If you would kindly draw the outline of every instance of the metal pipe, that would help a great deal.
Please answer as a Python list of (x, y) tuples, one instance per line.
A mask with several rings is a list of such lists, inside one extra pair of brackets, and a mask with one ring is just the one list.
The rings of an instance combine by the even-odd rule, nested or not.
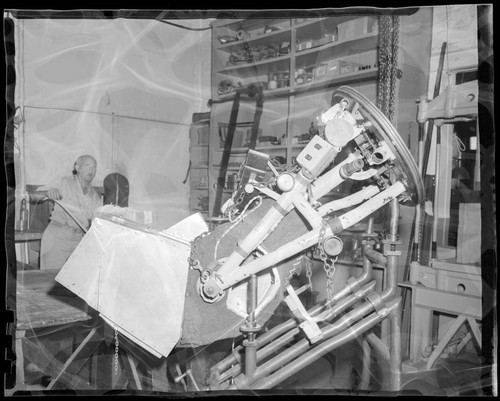
[(319, 199), (335, 188), (345, 180), (340, 176), (340, 169), (345, 165), (360, 157), (361, 156), (351, 153), (347, 157), (347, 158), (338, 164), (330, 170), (319, 177), (311, 184), (311, 191), (314, 199)]
[[(300, 237), (257, 259), (230, 271), (226, 270), (229, 265), (228, 262), (237, 253), (236, 258), (243, 257), (237, 252), (233, 252), (227, 262), (226, 261), (218, 272), (222, 277), (224, 283), (216, 286), (220, 290), (225, 290), (238, 283), (252, 274), (255, 274), (303, 251), (314, 245), (318, 242), (319, 234), (320, 229), (313, 229)], [(334, 219), (334, 224), (338, 227), (331, 230), (335, 234), (357, 223), (367, 217), (375, 211), (401, 194), (405, 189), (404, 185), (399, 181), (394, 184), (365, 202), (364, 204)], [(336, 220), (339, 224), (335, 224)]]
[[(390, 361), (390, 368), (391, 372), (390, 379), (390, 390), (396, 391), (400, 389), (401, 381), (401, 318), (401, 303), (399, 297), (398, 301), (390, 315), (390, 348), (391, 352)], [(398, 275), (399, 253), (396, 249), (396, 242), (398, 239), (399, 204), (394, 199), (391, 205), (391, 223), (389, 237), (394, 243), (389, 243), (391, 251), (387, 256), (388, 290), (390, 294), (395, 295), (398, 288)]]
[[(290, 343), (300, 331), (296, 326), (272, 343), (261, 349), (257, 353), (257, 362), (261, 361), (276, 352), (284, 346)], [(360, 294), (352, 295), (333, 307), (331, 311), (331, 317), (334, 317), (353, 305), (368, 293), (373, 291), (376, 283), (372, 281), (360, 290)], [(220, 374), (220, 382), (222, 382), (228, 378), (238, 374), (241, 372), (241, 368), (238, 364), (230, 368), (230, 370)], [(216, 368), (222, 371), (224, 367), (228, 367), (232, 364), (227, 361), (223, 364), (218, 364)], [(256, 377), (261, 377), (263, 371), (261, 367), (257, 367)], [(235, 361), (237, 360), (233, 355), (229, 357)], [(298, 324), (295, 319), (291, 319), (297, 326)], [(258, 340), (260, 346), (262, 343), (261, 339)], [(241, 346), (235, 349), (235, 352), (239, 348), (241, 351)], [(265, 339), (270, 341), (269, 336)], [(276, 362), (278, 365), (282, 362)], [(291, 326), (289, 323), (287, 326)]]
[[(368, 257), (363, 257), (363, 269), (361, 274), (341, 290), (334, 294), (333, 298), (322, 305), (316, 305), (307, 312), (313, 317), (318, 314), (330, 304), (334, 304), (346, 296), (350, 292), (354, 293), (361, 286), (371, 279), (372, 275), (372, 264)], [(293, 318), (275, 327), (258, 338), (259, 346), (263, 347), (278, 337), (300, 324)], [(240, 362), (236, 356), (241, 350), (242, 346), (238, 346), (234, 350), (233, 354), (216, 364), (212, 369), (221, 372), (225, 371), (232, 366)], [(375, 255), (371, 257), (380, 263), (385, 265), (387, 261), (385, 257), (379, 253), (371, 250), (372, 246), (367, 244), (362, 247), (364, 253), (370, 250)], [(374, 216), (370, 216), (367, 223), (366, 234), (373, 234)], [(372, 282), (360, 290), (363, 295), (373, 290), (376, 282)], [(262, 351), (257, 354), (257, 361), (268, 355)], [(231, 377), (228, 371), (221, 376), (221, 383), (226, 377)], [(355, 302), (356, 298), (351, 298), (346, 303), (350, 304)], [(240, 367), (237, 365), (232, 368), (237, 368), (238, 371), (233, 374), (238, 374)]]
[(317, 210), (319, 214), (323, 216), (338, 210), (356, 205), (370, 198), (380, 192), (379, 187), (374, 185), (370, 185), (353, 194), (343, 198), (329, 202), (323, 205)]
[(373, 332), (366, 334), (365, 338), (369, 345), (377, 352), (378, 356), (382, 358), (384, 361), (389, 362), (390, 360), (390, 352), (388, 348), (382, 341), (379, 337), (377, 337)]
[[(306, 338), (300, 340), (294, 345), (278, 355), (258, 368), (253, 379), (256, 380), (266, 376), (291, 360), (297, 357), (310, 348), (310, 343)], [(350, 325), (369, 313), (373, 311), (374, 307), (371, 302), (366, 301), (365, 303), (343, 316), (334, 323), (322, 329), (324, 338), (329, 338), (339, 333), (343, 330), (349, 330)], [(237, 376), (234, 386), (228, 387), (231, 389), (237, 389), (239, 380)], [(253, 381), (246, 378), (245, 383), (251, 384)]]
[(367, 223), (366, 234), (373, 234), (374, 219), (373, 215), (371, 216), (370, 216)]
[(343, 230), (359, 222), (373, 213), (405, 191), (405, 185), (399, 181), (374, 196), (358, 207), (338, 217), (341, 223)]
[(382, 254), (381, 253), (371, 249), (367, 250), (362, 252), (364, 252), (364, 257), (365, 257), (373, 262), (378, 263), (384, 266), (386, 266), (388, 261), (387, 257)]
[(397, 241), (398, 237), (398, 232), (399, 218), (400, 212), (399, 203), (396, 198), (391, 201), (391, 211), (390, 228), (390, 232), (391, 240), (393, 241)]
[(359, 390), (366, 390), (369, 388), (371, 373), (370, 374), (371, 356), (371, 350), (370, 345), (367, 340), (365, 335), (362, 341), (362, 350), (363, 354), (362, 365), (361, 379), (360, 383), (358, 387)]
[(391, 312), (389, 317), (391, 334), (391, 338), (390, 367), (391, 371), (390, 380), (390, 391), (399, 391), (401, 388), (401, 374), (402, 356), (401, 333), (401, 302), (399, 297), (398, 299), (397, 306)]
[(253, 330), (256, 328), (255, 311), (257, 307), (257, 296), (258, 284), (256, 275), (251, 275), (248, 289), (249, 295), (249, 306), (247, 321), (246, 320), (248, 330), (247, 335), (247, 340), (243, 344), (245, 348), (245, 374), (247, 378), (253, 378), (257, 364), (257, 343), (255, 340), (255, 333)]
[[(256, 382), (252, 384), (252, 389), (268, 389), (273, 387), (280, 383), (287, 378), (300, 371), (312, 363), (339, 346), (344, 344), (360, 335), (362, 333), (374, 327), (383, 317), (378, 313), (372, 313), (361, 321), (351, 327), (351, 329), (345, 331), (331, 339), (318, 345), (305, 355), (291, 362), (272, 375)], [(388, 303), (387, 308), (390, 313), (395, 307), (396, 300)]]

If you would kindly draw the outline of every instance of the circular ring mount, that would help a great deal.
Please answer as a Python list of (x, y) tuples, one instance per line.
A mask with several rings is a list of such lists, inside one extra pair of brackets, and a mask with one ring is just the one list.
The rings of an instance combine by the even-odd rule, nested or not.
[(396, 157), (392, 162), (394, 167), (391, 169), (396, 176), (396, 180), (400, 181), (405, 185), (406, 191), (399, 198), (399, 202), (404, 205), (410, 206), (414, 206), (422, 202), (423, 198), (423, 185), (421, 175), (412, 155), (397, 131), (389, 120), (367, 97), (350, 87), (346, 86), (341, 86), (332, 94), (332, 105), (342, 102), (347, 104), (346, 110), (350, 112), (356, 120), (356, 125), (363, 125), (380, 140), (384, 140)]

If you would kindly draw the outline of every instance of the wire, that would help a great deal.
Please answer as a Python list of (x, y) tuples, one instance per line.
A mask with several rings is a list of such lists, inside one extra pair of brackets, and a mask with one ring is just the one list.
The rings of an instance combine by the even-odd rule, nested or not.
[(192, 28), (178, 24), (172, 22), (161, 20), (157, 20), (160, 22), (170, 25), (178, 27), (184, 29), (194, 31), (204, 31), (212, 29), (210, 28), (212, 27), (198, 28)]
[(466, 147), (462, 140), (461, 140), (455, 132), (453, 132), (454, 145), (458, 153), (458, 159), (461, 159), (462, 153), (462, 152), (466, 151)]

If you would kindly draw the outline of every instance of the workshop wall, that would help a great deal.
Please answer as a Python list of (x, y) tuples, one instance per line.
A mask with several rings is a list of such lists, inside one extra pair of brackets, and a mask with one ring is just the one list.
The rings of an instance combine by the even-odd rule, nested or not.
[[(22, 120), (16, 132), (16, 185), (18, 193), (24, 191), (25, 185), (43, 185), (58, 176), (70, 174), (77, 156), (86, 153), (94, 155), (99, 163), (94, 185), (101, 186), (104, 177), (113, 172), (124, 174), (130, 181), (129, 207), (152, 211), (160, 227), (170, 226), (188, 215), (189, 188), (184, 182), (189, 162), (189, 127), (193, 113), (206, 111), (206, 103), (209, 97), (210, 49), (210, 30), (192, 31), (162, 23), (156, 20), (116, 19), (41, 19), (16, 19), (16, 105)], [(176, 20), (176, 24), (197, 28), (209, 26), (209, 22), (201, 19)]]

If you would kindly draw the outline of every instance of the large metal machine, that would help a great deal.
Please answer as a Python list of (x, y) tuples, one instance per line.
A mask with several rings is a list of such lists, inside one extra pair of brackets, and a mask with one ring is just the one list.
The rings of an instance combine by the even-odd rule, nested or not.
[[(240, 181), (231, 200), (222, 207), (228, 220), (211, 230), (199, 215), (194, 215), (165, 231), (159, 231), (118, 219), (97, 219), (56, 279), (81, 297), (118, 331), (159, 358), (166, 358), (180, 348), (202, 348), (225, 339), (233, 339), (233, 345), (226, 354), (197, 375), (190, 374), (191, 388), (203, 390), (258, 389), (273, 388), (350, 341), (363, 339), (364, 359), (361, 386), (369, 390), (370, 350), (389, 367), (380, 388), (387, 390), (399, 390), (401, 386), (401, 302), (397, 292), (400, 242), (398, 236), (399, 205), (416, 206), (421, 202), (423, 190), (420, 174), (412, 156), (392, 124), (367, 98), (352, 88), (344, 86), (333, 92), (333, 106), (318, 118), (320, 130), (298, 155), (296, 165), (277, 171), (260, 152), (251, 151), (240, 171)], [(349, 278), (342, 290), (334, 291), (332, 286), (336, 260), (343, 248), (341, 232), (365, 221), (362, 246), (362, 273)], [(295, 289), (291, 279), (310, 258), (312, 253), (321, 262), (328, 291), (324, 300), (307, 309), (301, 296), (307, 286)], [(374, 231), (373, 214), (385, 206), (390, 213), (387, 233), (382, 237)], [(356, 191), (340, 198), (324, 201), (327, 195), (347, 181), (355, 183)], [(382, 291), (376, 291), (372, 271), (374, 262), (385, 267), (387, 279)], [(280, 305), (287, 305), (289, 318), (277, 323), (273, 318)], [(379, 325), (388, 321), (388, 338), (380, 338)], [(267, 163), (273, 174), (270, 179), (264, 175)], [(344, 158), (336, 162), (341, 151)]]

